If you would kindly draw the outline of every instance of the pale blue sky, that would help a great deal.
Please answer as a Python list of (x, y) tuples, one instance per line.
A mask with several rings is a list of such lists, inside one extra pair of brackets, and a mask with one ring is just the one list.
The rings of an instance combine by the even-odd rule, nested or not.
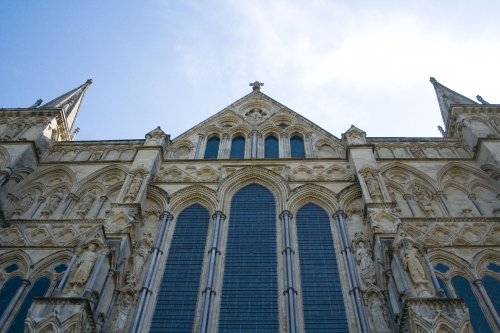
[(249, 82), (259, 80), (265, 83), (262, 91), (339, 137), (353, 124), (366, 131), (368, 136), (439, 136), (436, 126), (441, 124), (439, 110), (429, 76), (470, 98), (480, 93), (490, 103), (500, 103), (500, 92), (498, 87), (500, 50), (500, 5), (498, 1), (412, 1), (410, 5), (403, 1), (136, 1), (44, 1), (0, 0), (0, 107), (27, 107), (40, 97), (46, 102), (92, 78), (94, 82), (88, 91), (76, 125), (82, 129), (77, 140), (136, 139), (158, 126), (175, 137), (250, 92)]

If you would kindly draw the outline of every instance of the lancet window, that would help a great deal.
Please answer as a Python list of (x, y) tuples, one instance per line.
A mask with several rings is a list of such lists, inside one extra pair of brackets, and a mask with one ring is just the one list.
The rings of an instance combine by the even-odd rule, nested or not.
[(270, 135), (266, 137), (265, 142), (264, 153), (264, 157), (270, 159), (279, 158), (279, 141), (274, 135)]
[(230, 158), (233, 159), (243, 159), (245, 154), (245, 138), (242, 136), (237, 136), (232, 139), (231, 145)]
[(207, 141), (204, 158), (207, 159), (217, 159), (219, 150), (220, 140), (218, 136), (211, 136)]
[(209, 211), (197, 203), (188, 207), (181, 212), (177, 220), (165, 268), (160, 287), (151, 325), (150, 332), (170, 332), (174, 333), (191, 332), (193, 328), (201, 274), (209, 221)]
[(298, 135), (294, 135), (290, 138), (291, 158), (305, 158), (305, 152), (304, 141), (302, 137)]

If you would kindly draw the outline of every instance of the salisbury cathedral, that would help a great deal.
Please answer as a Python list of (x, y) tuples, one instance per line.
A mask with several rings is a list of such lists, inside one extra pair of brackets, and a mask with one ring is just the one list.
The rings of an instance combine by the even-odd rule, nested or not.
[(259, 332), (334, 332), (387, 333), (395, 332), (484, 333), (500, 332), (500, 107), (477, 96), (477, 102), (451, 90), (431, 77), (444, 125), (441, 138), (373, 137), (353, 125), (338, 138), (262, 92), (262, 82), (250, 83), (251, 92), (174, 139), (158, 126), (141, 139), (96, 141), (74, 141), (74, 125), (91, 80), (47, 103), (39, 101), (29, 108), (0, 108), (0, 333), (29, 332), (170, 332), (174, 333)]

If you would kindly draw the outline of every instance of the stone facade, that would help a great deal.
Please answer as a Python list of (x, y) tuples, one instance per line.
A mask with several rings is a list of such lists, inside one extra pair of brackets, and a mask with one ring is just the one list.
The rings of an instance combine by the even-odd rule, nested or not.
[[(500, 330), (499, 308), (491, 286), (500, 287), (500, 105), (477, 103), (432, 80), (445, 126), (442, 138), (373, 138), (353, 125), (339, 139), (261, 92), (262, 83), (252, 83), (252, 92), (173, 140), (159, 127), (146, 134), (144, 140), (74, 141), (73, 126), (90, 81), (44, 105), (38, 103), (27, 109), (0, 109), (0, 296), (0, 333), (23, 329), (27, 332), (148, 332), (179, 215), (192, 204), (201, 204), (211, 215), (192, 327), (193, 332), (218, 332), (231, 201), (236, 192), (250, 184), (260, 184), (274, 194), (276, 206), (277, 243), (279, 332), (307, 332), (295, 217), (302, 206), (313, 202), (329, 214), (347, 324), (350, 332), (484, 332), (480, 329)], [(244, 138), (243, 158), (232, 158), (231, 146), (235, 138)], [(276, 158), (265, 158), (268, 137), (277, 139)], [(215, 136), (218, 140), (214, 158), (209, 158), (209, 142)], [(303, 142), (298, 157), (292, 140)]]

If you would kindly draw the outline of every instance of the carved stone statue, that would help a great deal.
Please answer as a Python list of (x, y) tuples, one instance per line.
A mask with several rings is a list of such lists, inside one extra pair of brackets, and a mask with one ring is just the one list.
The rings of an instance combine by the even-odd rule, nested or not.
[(88, 213), (97, 197), (97, 192), (94, 188), (94, 190), (88, 191), (83, 197), (77, 207), (76, 211), (78, 216), (82, 217), (82, 218)]
[(61, 190), (59, 190), (54, 193), (50, 195), (41, 214), (46, 218), (52, 214), (57, 208), (64, 197), (64, 192)]
[(120, 333), (124, 332), (133, 302), (133, 296), (129, 293), (125, 293), (120, 296), (115, 317), (112, 324), (111, 333)]
[(142, 270), (147, 259), (152, 243), (151, 234), (144, 234), (144, 238), (139, 241), (135, 244), (132, 256), (133, 256), (132, 261), (132, 267), (131, 271), (127, 277), (127, 282), (130, 283), (135, 284), (141, 275)]
[(410, 277), (415, 286), (416, 291), (418, 296), (423, 297), (430, 297), (428, 286), (429, 282), (426, 277), (425, 271), (418, 257), (420, 256), (416, 248), (409, 242), (405, 242), (402, 247), (402, 251), (401, 255), (404, 269), (409, 272)]
[(356, 255), (356, 259), (358, 263), (361, 277), (363, 281), (366, 285), (375, 284), (375, 266), (371, 256), (370, 250), (366, 246), (365, 242), (361, 241), (357, 244)]
[(388, 321), (386, 317), (385, 308), (384, 304), (378, 295), (374, 294), (368, 299), (368, 303), (369, 301), (368, 307), (372, 321), (374, 331), (377, 333), (390, 333), (391, 331), (388, 325)]
[(366, 172), (364, 176), (365, 181), (369, 192), (371, 197), (376, 200), (381, 199), (382, 195), (379, 183), (377, 179), (375, 177), (372, 172)]
[(69, 284), (71, 286), (81, 287), (84, 286), (89, 278), (95, 263), (99, 255), (96, 252), (97, 247), (95, 243), (90, 243), (87, 249), (81, 253), (76, 263), (75, 268), (75, 272), (73, 275)]
[(432, 206), (432, 195), (430, 191), (422, 186), (418, 184), (414, 184), (412, 188), (413, 196), (414, 199), (418, 205), (424, 212), (427, 216), (431, 217), (434, 216), (434, 212)]
[(142, 184), (143, 179), (141, 174), (137, 173), (132, 180), (126, 195), (125, 200), (129, 202), (133, 202), (135, 199), (139, 191)]

